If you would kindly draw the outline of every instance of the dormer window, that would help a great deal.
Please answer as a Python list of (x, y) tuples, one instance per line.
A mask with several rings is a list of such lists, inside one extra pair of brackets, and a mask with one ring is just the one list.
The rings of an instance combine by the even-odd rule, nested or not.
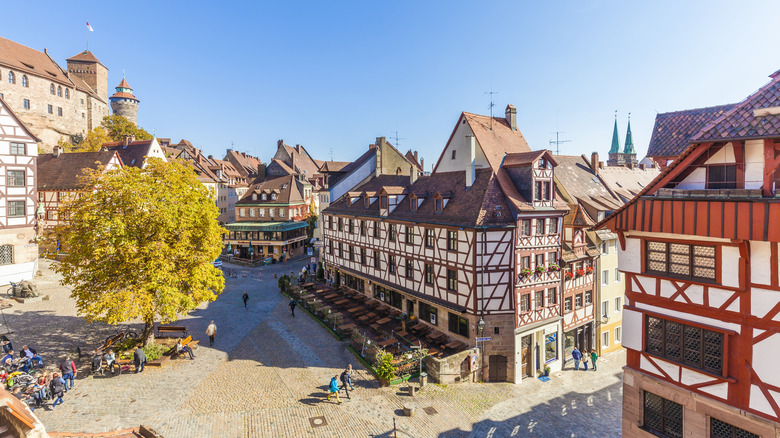
[(267, 196), (264, 192), (262, 195), (262, 200), (265, 200), (263, 201), (267, 200)]
[(547, 160), (544, 158), (546, 157), (543, 157), (539, 159), (538, 164), (538, 168), (541, 169), (546, 169), (547, 167)]
[(388, 208), (388, 197), (387, 195), (383, 195), (381, 196), (380, 197), (380, 208), (384, 209)]
[(257, 194), (252, 194), (252, 200), (257, 200)]
[(275, 200), (277, 199), (277, 195), (274, 193), (272, 193), (271, 196), (271, 200)]
[(536, 181), (535, 186), (535, 200), (540, 201), (545, 201), (551, 199), (551, 186), (549, 181)]
[(417, 211), (418, 203), (417, 197), (413, 195), (410, 198), (410, 210), (413, 211)]
[(367, 194), (364, 198), (364, 208), (369, 208), (370, 204), (370, 199), (368, 195)]
[(443, 208), (443, 199), (439, 198), (437, 199), (435, 199), (435, 212), (439, 213), (442, 212)]
[(707, 189), (737, 189), (736, 164), (720, 164), (718, 165), (711, 165), (707, 166)]

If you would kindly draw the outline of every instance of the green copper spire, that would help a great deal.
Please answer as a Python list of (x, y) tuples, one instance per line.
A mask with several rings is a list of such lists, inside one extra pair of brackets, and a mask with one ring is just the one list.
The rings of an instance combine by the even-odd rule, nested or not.
[(611, 148), (609, 152), (611, 154), (615, 154), (620, 153), (619, 139), (618, 134), (617, 120), (617, 116), (615, 113), (615, 118)]
[(628, 123), (627, 134), (623, 153), (626, 154), (636, 154), (636, 153), (633, 142), (630, 124), (630, 114), (629, 112)]

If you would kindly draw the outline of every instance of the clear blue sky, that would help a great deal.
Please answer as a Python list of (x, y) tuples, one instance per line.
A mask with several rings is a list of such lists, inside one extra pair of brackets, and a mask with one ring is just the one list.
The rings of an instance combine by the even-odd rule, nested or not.
[(139, 125), (161, 137), (186, 138), (208, 153), (221, 156), (233, 141), (236, 148), (269, 160), (279, 139), (304, 146), (318, 158), (349, 161), (360, 155), (377, 136), (401, 136), (400, 149), (417, 149), (426, 158), (426, 170), (435, 163), (461, 111), (489, 114), (487, 91), (495, 90), (496, 113), (502, 114), (507, 102), (518, 107), (518, 124), (533, 149), (548, 148), (554, 130), (565, 131), (561, 153), (576, 154), (608, 151), (614, 114), (618, 109), (620, 136), (624, 142), (627, 115), (630, 111), (634, 138), (640, 157), (645, 153), (656, 113), (740, 101), (768, 81), (767, 76), (780, 68), (780, 53), (776, 46), (780, 1), (658, 1), (646, 2), (578, 1), (538, 2), (516, 1), (276, 2), (103, 2), (34, 2), (4, 2), (2, 36), (40, 50), (46, 47), (59, 63), (84, 49), (86, 20), (93, 26), (89, 48), (109, 69), (110, 94), (121, 79), (123, 68), (140, 101)]

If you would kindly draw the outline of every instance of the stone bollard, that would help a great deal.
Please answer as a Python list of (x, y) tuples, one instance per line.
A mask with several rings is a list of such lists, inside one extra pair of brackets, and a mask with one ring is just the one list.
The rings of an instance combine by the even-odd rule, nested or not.
[(416, 407), (414, 404), (404, 404), (403, 407), (403, 411), (404, 415), (410, 417), (415, 415)]
[(415, 397), (416, 389), (415, 385), (409, 384), (408, 388), (409, 394), (411, 397)]

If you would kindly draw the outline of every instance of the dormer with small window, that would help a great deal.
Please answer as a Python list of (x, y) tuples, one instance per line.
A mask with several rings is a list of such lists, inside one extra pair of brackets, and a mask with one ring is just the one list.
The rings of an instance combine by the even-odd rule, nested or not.
[(522, 196), (535, 207), (552, 207), (555, 200), (554, 183), (553, 185), (554, 168), (558, 165), (548, 150), (521, 153), (507, 154), (504, 159), (502, 166), (507, 172)]
[(410, 210), (410, 211), (414, 212), (417, 211), (418, 207), (418, 197), (413, 193), (409, 196)]

